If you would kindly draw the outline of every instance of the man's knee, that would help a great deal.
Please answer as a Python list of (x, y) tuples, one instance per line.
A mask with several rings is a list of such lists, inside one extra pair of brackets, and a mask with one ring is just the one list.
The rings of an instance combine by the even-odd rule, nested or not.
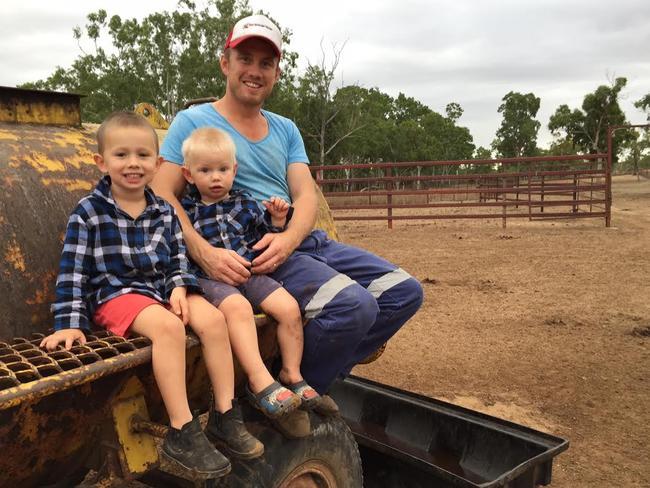
[(374, 323), (379, 312), (379, 308), (376, 300), (366, 289), (356, 283), (342, 289), (323, 308), (316, 316), (325, 328), (335, 328), (339, 330), (349, 330), (358, 331), (361, 336)]
[(401, 294), (404, 298), (405, 304), (410, 308), (414, 307), (416, 311), (422, 305), (423, 299), (423, 289), (419, 281), (412, 277), (399, 285)]

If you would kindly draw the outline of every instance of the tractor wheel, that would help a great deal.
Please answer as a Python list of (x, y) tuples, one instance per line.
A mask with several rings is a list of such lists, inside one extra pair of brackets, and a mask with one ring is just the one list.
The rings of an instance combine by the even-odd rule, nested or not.
[(255, 428), (250, 430), (264, 443), (265, 451), (263, 458), (243, 463), (233, 463), (233, 472), (221, 485), (217, 482), (214, 486), (276, 488), (363, 488), (363, 475), (358, 447), (348, 426), (339, 418), (326, 420), (315, 414), (310, 414), (312, 432), (309, 436), (298, 439), (288, 439), (266, 423), (262, 428), (257, 422)]

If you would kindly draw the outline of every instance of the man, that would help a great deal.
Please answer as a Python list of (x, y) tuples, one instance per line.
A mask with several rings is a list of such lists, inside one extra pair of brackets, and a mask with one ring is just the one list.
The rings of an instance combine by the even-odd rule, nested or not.
[[(302, 367), (303, 376), (319, 393), (324, 394), (336, 378), (347, 375), (352, 367), (382, 345), (417, 311), (422, 301), (422, 289), (419, 283), (403, 270), (370, 253), (329, 240), (322, 231), (312, 231), (317, 212), (317, 198), (303, 141), (293, 121), (261, 109), (280, 76), (279, 62), (282, 51), (282, 36), (277, 26), (264, 16), (254, 15), (237, 21), (227, 40), (219, 65), (226, 79), (226, 94), (216, 102), (193, 107), (178, 113), (169, 130), (161, 151), (165, 161), (152, 185), (157, 193), (178, 208), (188, 249), (195, 262), (212, 278), (233, 285), (243, 284), (252, 273), (267, 274), (282, 284), (297, 300), (307, 322)], [(196, 233), (177, 200), (186, 187), (182, 172), (181, 144), (194, 129), (203, 126), (215, 126), (228, 132), (234, 139), (237, 149), (236, 158), (239, 165), (234, 187), (246, 190), (261, 202), (275, 195), (293, 203), (293, 216), (284, 232), (266, 234), (254, 248), (262, 252), (250, 263), (232, 251), (212, 247)]]

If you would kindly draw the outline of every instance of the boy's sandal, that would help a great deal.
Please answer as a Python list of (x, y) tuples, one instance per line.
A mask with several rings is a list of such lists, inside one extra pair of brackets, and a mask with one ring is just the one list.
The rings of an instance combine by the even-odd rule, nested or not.
[(321, 395), (312, 387), (303, 380), (299, 382), (291, 384), (285, 384), (284, 386), (300, 397), (302, 401), (302, 405), (307, 409), (312, 410), (324, 416), (336, 416), (340, 413), (337, 405), (331, 397), (327, 395)]
[(268, 417), (274, 419), (293, 411), (301, 405), (301, 399), (288, 389), (277, 382), (273, 382), (257, 394), (253, 393), (247, 384), (246, 389), (246, 394), (250, 403)]

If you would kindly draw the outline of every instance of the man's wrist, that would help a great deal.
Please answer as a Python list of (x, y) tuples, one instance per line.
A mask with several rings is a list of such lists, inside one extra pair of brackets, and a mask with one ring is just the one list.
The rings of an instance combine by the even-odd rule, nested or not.
[(196, 262), (202, 269), (206, 269), (207, 263), (208, 262), (207, 257), (212, 250), (216, 249), (211, 245), (204, 239), (200, 239), (195, 242), (195, 246), (194, 253), (197, 254), (193, 257)]
[(289, 239), (291, 250), (292, 253), (302, 242), (305, 236), (295, 230), (290, 229), (288, 228), (283, 232)]

